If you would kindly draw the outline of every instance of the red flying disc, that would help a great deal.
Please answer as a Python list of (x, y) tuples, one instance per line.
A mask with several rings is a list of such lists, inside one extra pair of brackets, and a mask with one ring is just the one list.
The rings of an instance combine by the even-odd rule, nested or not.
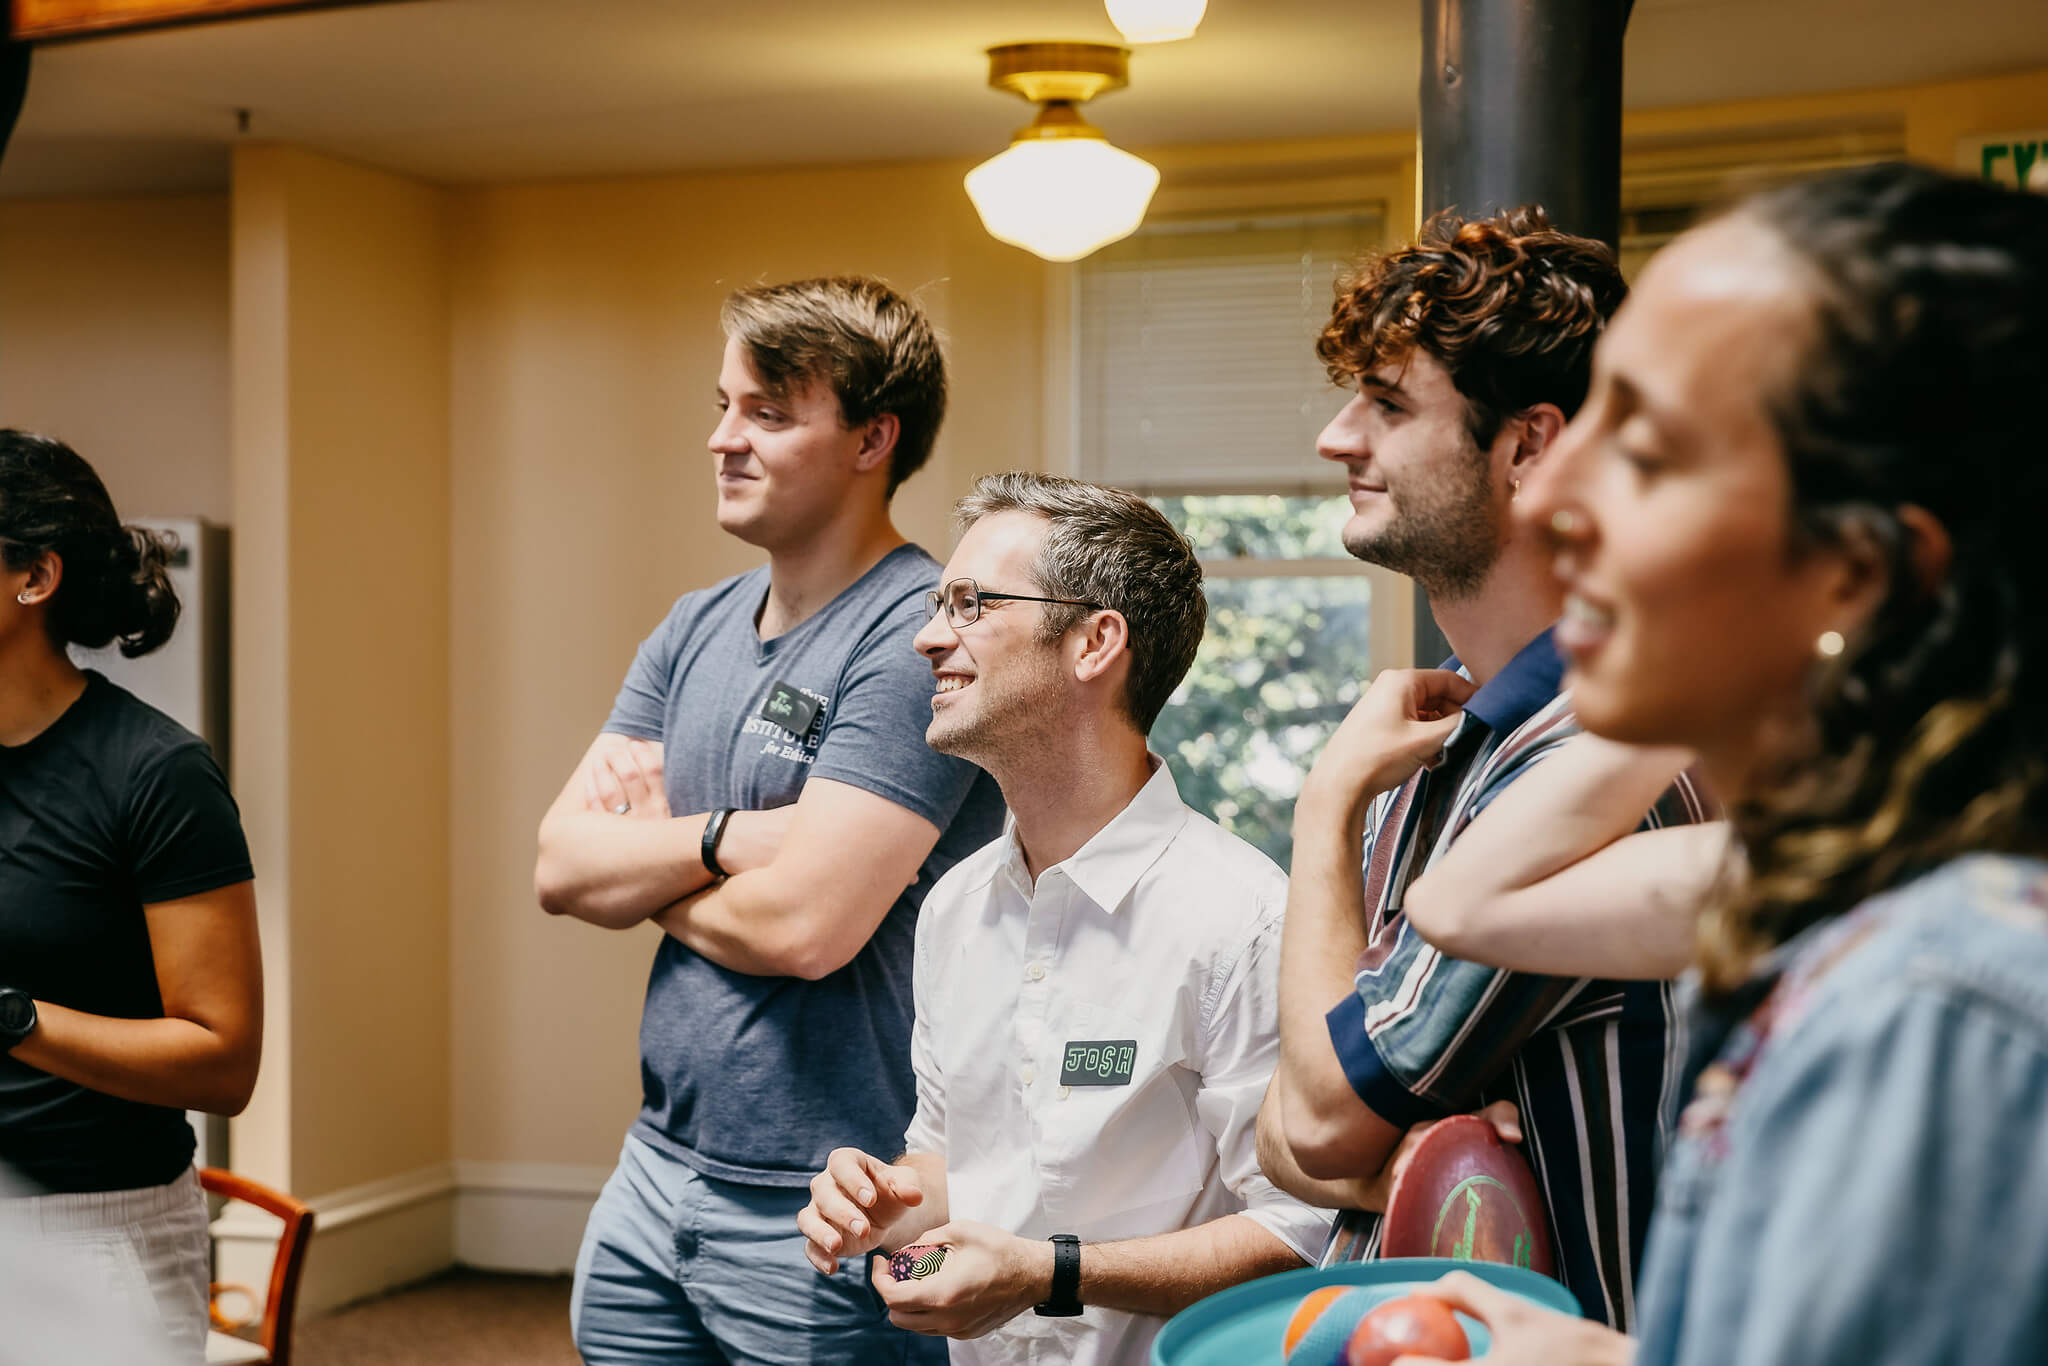
[(1383, 1257), (1438, 1257), (1516, 1265), (1554, 1278), (1555, 1265), (1541, 1193), (1528, 1163), (1515, 1148), (1502, 1142), (1489, 1122), (1472, 1115), (1450, 1117), (1426, 1128), (1395, 1178), (1385, 1213), (1380, 1251)]

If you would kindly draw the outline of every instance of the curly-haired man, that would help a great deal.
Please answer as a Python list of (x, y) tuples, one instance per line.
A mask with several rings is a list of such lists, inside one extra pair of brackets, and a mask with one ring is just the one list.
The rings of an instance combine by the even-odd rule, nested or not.
[[(1423, 941), (1400, 913), (1405, 891), (1504, 786), (1577, 731), (1549, 630), (1561, 607), (1543, 536), (1510, 516), (1510, 504), (1587, 393), (1593, 344), (1627, 290), (1607, 246), (1553, 230), (1535, 207), (1474, 221), (1438, 216), (1415, 243), (1371, 260), (1341, 291), (1317, 348), (1333, 379), (1356, 393), (1318, 440), (1320, 454), (1347, 467), (1352, 512), (1343, 539), (1351, 554), (1414, 577), (1457, 656), (1442, 669), (1389, 670), (1377, 677), (1319, 759), (1300, 793), (1282, 962), (1281, 1061), (1260, 1120), (1261, 1155), (1275, 1183), (1309, 1200), (1343, 1207), (1325, 1262), (1378, 1255), (1381, 1211), (1405, 1134), (1449, 1114), (1483, 1108), (1506, 1138), (1521, 1140), (1545, 1196), (1557, 1270), (1591, 1317), (1626, 1328), (1647, 1215), (1663, 1097), (1680, 1062), (1669, 984), (1561, 978), (1506, 971), (1448, 957)], [(1683, 778), (1645, 818), (1649, 825), (1699, 818), (1698, 797)]]

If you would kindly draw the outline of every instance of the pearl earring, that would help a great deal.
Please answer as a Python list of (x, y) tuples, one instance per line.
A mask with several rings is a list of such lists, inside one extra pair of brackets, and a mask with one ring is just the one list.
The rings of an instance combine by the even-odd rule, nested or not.
[(1842, 654), (1846, 646), (1845, 637), (1837, 631), (1829, 630), (1821, 634), (1816, 643), (1816, 653), (1823, 658), (1833, 658)]
[(1575, 514), (1568, 509), (1559, 509), (1552, 516), (1550, 523), (1553, 533), (1561, 537), (1570, 537), (1577, 530), (1577, 520)]
[(17, 594), (17, 599), (18, 603), (25, 605), (29, 604), (30, 598), (28, 593), (25, 591)]

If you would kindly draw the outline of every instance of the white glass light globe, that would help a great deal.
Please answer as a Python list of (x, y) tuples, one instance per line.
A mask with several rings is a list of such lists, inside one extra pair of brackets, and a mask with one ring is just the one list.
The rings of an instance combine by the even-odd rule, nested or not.
[(1021, 141), (967, 173), (964, 186), (989, 234), (1052, 261), (1072, 261), (1130, 234), (1140, 225), (1159, 180), (1159, 171), (1147, 162), (1096, 137)]
[(1106, 8), (1112, 21), (1127, 41), (1134, 44), (1157, 43), (1184, 39), (1192, 36), (1205, 14), (1208, 0), (1106, 0)]

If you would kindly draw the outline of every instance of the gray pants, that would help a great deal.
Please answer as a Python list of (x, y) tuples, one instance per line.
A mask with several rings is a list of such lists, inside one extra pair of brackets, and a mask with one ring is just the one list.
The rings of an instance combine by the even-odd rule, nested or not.
[(184, 1366), (204, 1360), (207, 1325), (209, 1242), (207, 1211), (195, 1170), (163, 1186), (123, 1191), (0, 1198), (0, 1358), (0, 1366), (79, 1361), (135, 1363), (139, 1366)]
[(794, 1216), (809, 1200), (808, 1190), (744, 1185), (714, 1179), (630, 1136), (590, 1217), (576, 1267), (571, 1313), (575, 1343), (588, 1366), (785, 1366), (794, 1362), (820, 1366), (945, 1366), (946, 1342), (896, 1329), (868, 1280), (867, 1258), (843, 1258), (838, 1275), (824, 1278), (805, 1258)]

